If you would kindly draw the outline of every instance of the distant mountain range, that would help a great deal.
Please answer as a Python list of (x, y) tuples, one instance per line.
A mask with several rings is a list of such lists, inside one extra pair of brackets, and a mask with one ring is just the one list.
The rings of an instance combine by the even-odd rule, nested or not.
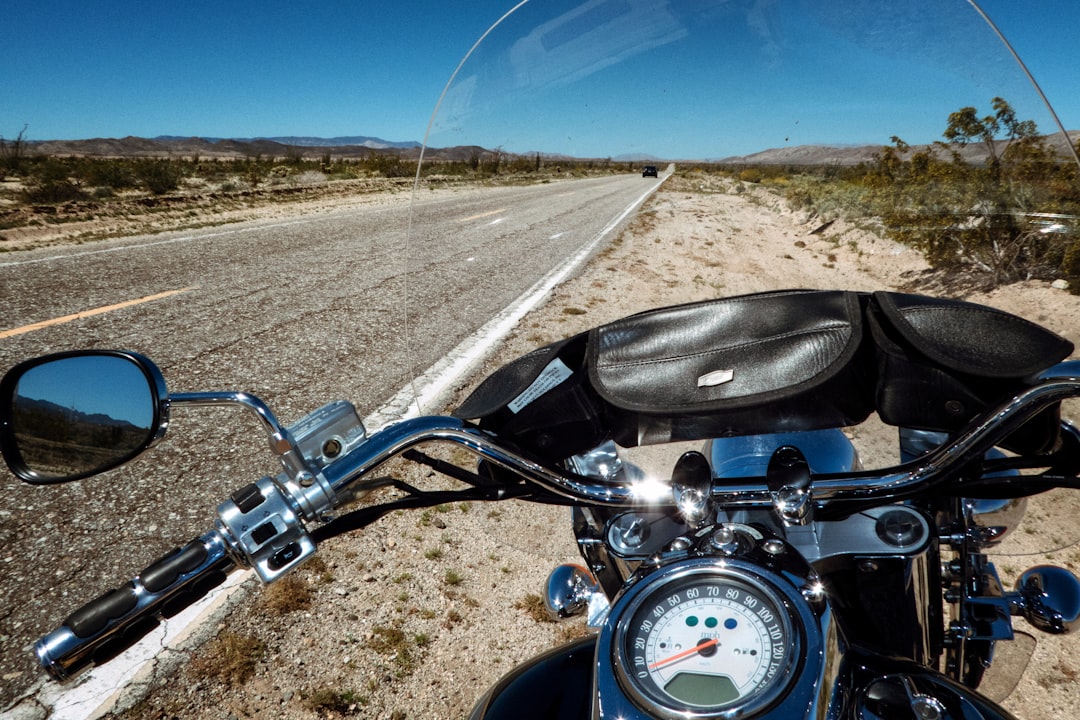
[(93, 426), (113, 428), (123, 432), (146, 433), (148, 429), (140, 427), (125, 419), (117, 418), (105, 413), (87, 413), (42, 399), (35, 399), (20, 395), (17, 410), (25, 418), (36, 418), (44, 422), (62, 422), (70, 425), (74, 433), (79, 426)]
[[(836, 165), (843, 166), (856, 165), (862, 162), (872, 162), (881, 151), (883, 145), (854, 145), (850, 146), (814, 145), (801, 145), (770, 149), (747, 155), (729, 157), (718, 160), (719, 163), (759, 165)], [(970, 143), (960, 151), (966, 161), (976, 163), (984, 161), (987, 157), (986, 148), (980, 143)], [(1069, 152), (1060, 133), (1046, 138), (1049, 146), (1062, 156), (1066, 156)], [(1068, 131), (1069, 140), (1074, 144), (1080, 141), (1080, 131)], [(911, 147), (911, 151), (921, 151), (934, 146), (920, 145)], [(1005, 141), (998, 141), (999, 148), (1003, 148)]]
[(245, 138), (221, 138), (162, 136), (147, 138), (129, 136), (122, 138), (101, 138), (78, 140), (51, 140), (26, 142), (28, 149), (45, 154), (58, 155), (129, 157), (181, 155), (198, 155), (203, 157), (272, 156), (287, 156), (296, 153), (315, 156), (328, 153), (338, 156), (361, 156), (375, 152), (387, 152), (397, 154), (415, 153), (422, 146), (418, 141), (392, 142), (373, 137), (359, 136), (327, 138), (307, 137)]
[[(418, 157), (421, 143), (414, 141), (397, 142), (366, 136), (351, 136), (328, 138), (301, 136), (287, 136), (264, 138), (222, 138), (160, 136), (153, 138), (126, 137), (118, 139), (56, 140), (27, 142), (28, 149), (42, 154), (84, 156), (130, 157), (198, 156), (208, 158), (249, 157), (286, 157), (297, 154), (314, 158), (329, 154), (339, 157), (364, 157), (374, 153), (385, 153), (411, 159)], [(883, 145), (800, 145), (768, 149), (756, 153), (710, 160), (730, 164), (851, 165), (873, 161)], [(504, 153), (474, 146), (427, 148), (428, 159), (467, 161), (472, 158)], [(982, 162), (987, 154), (981, 143), (970, 143), (961, 153), (970, 162)], [(665, 162), (662, 158), (642, 153), (632, 153), (611, 158), (618, 162)], [(1059, 135), (1049, 137), (1050, 144), (1061, 156), (1069, 153)], [(1070, 131), (1069, 136), (1073, 144), (1080, 140), (1080, 131)], [(557, 161), (565, 156), (539, 153), (550, 161)], [(929, 146), (912, 146), (914, 152)], [(675, 160), (694, 161), (693, 157)], [(538, 154), (530, 151), (526, 156)]]
[[(218, 138), (204, 137), (200, 139), (213, 143), (229, 140), (246, 143), (252, 143), (260, 141), (269, 141), (288, 146), (305, 147), (338, 147), (349, 146), (366, 147), (374, 149), (405, 149), (421, 147), (421, 143), (414, 141), (399, 142), (389, 141), (374, 137), (362, 136), (353, 136), (326, 138), (303, 136), (282, 136), (278, 137), (234, 138)], [(156, 136), (154, 140), (165, 142), (183, 141), (192, 139), (178, 136)]]

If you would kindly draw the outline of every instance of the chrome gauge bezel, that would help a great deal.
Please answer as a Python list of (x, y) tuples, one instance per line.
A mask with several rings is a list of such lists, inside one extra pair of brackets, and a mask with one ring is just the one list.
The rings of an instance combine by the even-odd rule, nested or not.
[[(795, 667), (805, 642), (806, 628), (793, 604), (793, 596), (781, 590), (782, 578), (770, 579), (759, 568), (722, 561), (711, 560), (701, 564), (678, 564), (647, 578), (624, 607), (615, 623), (612, 641), (613, 664), (617, 681), (623, 692), (641, 709), (653, 716), (675, 720), (747, 717), (771, 707), (783, 697), (794, 683), (797, 675)], [(730, 702), (712, 706), (693, 705), (678, 701), (669, 694), (659, 691), (651, 681), (639, 678), (630, 644), (639, 634), (635, 620), (642, 608), (656, 607), (669, 598), (672, 589), (689, 581), (702, 581), (711, 578), (728, 588), (744, 588), (771, 605), (784, 639), (783, 655), (765, 680), (748, 695)]]

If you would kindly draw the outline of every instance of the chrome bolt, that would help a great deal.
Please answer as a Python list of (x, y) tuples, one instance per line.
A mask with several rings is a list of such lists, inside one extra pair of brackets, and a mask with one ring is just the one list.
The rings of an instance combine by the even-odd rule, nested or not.
[(670, 543), (669, 548), (670, 551), (677, 552), (683, 551), (688, 549), (693, 545), (690, 539), (684, 536), (681, 536), (676, 538)]
[(786, 546), (782, 540), (772, 538), (762, 542), (762, 549), (768, 554), (776, 556), (783, 554), (786, 550)]
[(724, 555), (730, 556), (736, 553), (739, 548), (738, 537), (734, 530), (727, 526), (723, 526), (714, 532), (710, 539), (710, 543), (713, 548)]
[(912, 710), (918, 720), (940, 720), (944, 715), (945, 709), (941, 702), (935, 698), (924, 695), (918, 695), (913, 698), (911, 704)]

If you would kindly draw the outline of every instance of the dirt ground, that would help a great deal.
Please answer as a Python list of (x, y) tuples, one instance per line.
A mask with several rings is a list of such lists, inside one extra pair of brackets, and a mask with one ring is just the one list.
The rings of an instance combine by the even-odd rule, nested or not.
[[(350, 716), (393, 719), (462, 719), (485, 689), (516, 664), (585, 630), (579, 619), (557, 624), (537, 619), (531, 610), (542, 582), (554, 565), (578, 560), (566, 509), (509, 502), (496, 505), (472, 504), (390, 515), (362, 532), (325, 544), (315, 564), (265, 591), (250, 582), (209, 627), (223, 632), (214, 640), (165, 652), (145, 700), (130, 692), (121, 702), (130, 718), (305, 718)], [(470, 385), (504, 362), (536, 346), (635, 312), (658, 306), (778, 288), (931, 289), (932, 278), (917, 253), (838, 222), (822, 230), (820, 220), (793, 213), (763, 189), (703, 176), (673, 177), (617, 241), (601, 252), (581, 274), (557, 289), (548, 303), (525, 319)], [(1041, 635), (1029, 671), (1005, 704), (1025, 720), (1069, 717), (1074, 711), (1080, 662), (1068, 640)], [(1031, 556), (1049, 533), (1057, 546), (1070, 543), (1075, 507), (1056, 496), (1031, 502), (1037, 533), (1018, 532), (1018, 543), (996, 560), (1006, 576), (1045, 561), (1076, 567), (1080, 560), (1076, 548)], [(1080, 298), (1033, 281), (966, 297), (1025, 316), (1076, 340), (1080, 326)], [(895, 462), (891, 429), (871, 422), (852, 432), (867, 467)], [(410, 481), (432, 484), (442, 481), (408, 470)]]
[(151, 195), (134, 191), (104, 202), (86, 200), (52, 205), (22, 205), (6, 199), (23, 187), (18, 181), (0, 179), (0, 253), (63, 244), (79, 244), (104, 239), (256, 220), (280, 219), (363, 204), (384, 203), (398, 196), (409, 196), (413, 183), (412, 178), (373, 178), (328, 182), (321, 176), (307, 180), (302, 176), (294, 181), (260, 188), (226, 191), (203, 184), (190, 187), (171, 195)]

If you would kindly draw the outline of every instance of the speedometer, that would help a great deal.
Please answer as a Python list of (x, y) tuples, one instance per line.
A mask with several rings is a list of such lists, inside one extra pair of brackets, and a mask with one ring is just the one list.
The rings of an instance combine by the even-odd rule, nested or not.
[(799, 639), (782, 596), (763, 581), (748, 574), (713, 567), (693, 569), (674, 575), (641, 594), (627, 609), (617, 628), (614, 647), (616, 672), (625, 691), (644, 709), (670, 717), (707, 717), (730, 713), (738, 708), (741, 714), (770, 705), (783, 692), (793, 659), (798, 656)]

